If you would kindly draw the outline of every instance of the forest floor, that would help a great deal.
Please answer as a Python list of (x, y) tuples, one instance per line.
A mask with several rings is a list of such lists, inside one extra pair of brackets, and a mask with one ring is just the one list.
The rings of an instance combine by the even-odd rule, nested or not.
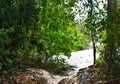
[(49, 72), (43, 69), (37, 68), (29, 68), (24, 72), (22, 72), (17, 75), (12, 75), (12, 76), (10, 75), (6, 77), (4, 77), (4, 76), (0, 78), (0, 84), (102, 84), (102, 81), (100, 81), (98, 73), (95, 72), (98, 70), (92, 67), (87, 67), (89, 68), (84, 68), (79, 70), (76, 74), (68, 75), (57, 75), (51, 72)]
[(101, 71), (99, 70), (100, 69), (94, 66), (89, 66), (89, 67), (81, 69), (76, 73), (71, 75), (65, 75), (67, 74), (63, 75), (63, 74), (61, 75), (55, 74), (50, 71), (46, 71), (45, 69), (39, 68), (28, 68), (26, 71), (22, 72), (21, 72), (17, 75), (9, 75), (0, 77), (0, 84), (120, 84), (120, 79), (116, 79), (107, 81), (102, 81), (100, 77)]

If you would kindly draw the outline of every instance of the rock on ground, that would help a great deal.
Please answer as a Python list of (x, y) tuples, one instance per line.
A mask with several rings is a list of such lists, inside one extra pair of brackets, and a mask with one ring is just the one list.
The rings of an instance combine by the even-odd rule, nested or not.
[(25, 73), (20, 75), (21, 76), (18, 76), (15, 82), (17, 83), (15, 84), (56, 84), (61, 80), (66, 77), (62, 76), (60, 76), (52, 74), (51, 74), (45, 70), (41, 69), (30, 68), (32, 69), (28, 69)]
[[(92, 67), (94, 66), (91, 66), (87, 68), (80, 69), (77, 74), (71, 77), (62, 79), (58, 84), (98, 84), (97, 81), (98, 81), (98, 77), (96, 73), (95, 75), (95, 70), (96, 72), (95, 68)], [(102, 84), (102, 83), (101, 82), (101, 84)]]

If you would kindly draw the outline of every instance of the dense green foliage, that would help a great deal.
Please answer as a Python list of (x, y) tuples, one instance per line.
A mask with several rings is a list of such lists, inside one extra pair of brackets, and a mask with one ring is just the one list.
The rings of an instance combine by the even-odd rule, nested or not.
[[(74, 16), (71, 11), (75, 1), (73, 0), (69, 0), (69, 2), (64, 2), (64, 0), (57, 0), (59, 1), (51, 0), (46, 0), (42, 1), (36, 0), (24, 0), (26, 1), (20, 0), (0, 0), (0, 72), (5, 73), (10, 72), (14, 73), (14, 72), (17, 68), (21, 68), (24, 64), (41, 64), (43, 60), (43, 58), (46, 63), (54, 55), (59, 55), (63, 54), (69, 56), (72, 51), (80, 50), (80, 49), (84, 48), (88, 45), (89, 41), (84, 34), (80, 32), (77, 26), (77, 23), (74, 22)], [(59, 60), (59, 65), (60, 67), (65, 64), (63, 60)], [(52, 62), (52, 59), (49, 64), (53, 65), (54, 66), (53, 64), (58, 64), (58, 60), (57, 62)], [(55, 66), (59, 69), (58, 65)]]
[(28, 34), (28, 30), (33, 30), (35, 29), (34, 25), (35, 26), (38, 20), (38, 15), (39, 11), (38, 10), (35, 6), (36, 4), (35, 0), (28, 0), (24, 1), (16, 0), (3, 0), (5, 1), (0, 1), (0, 40), (0, 65), (1, 69), (0, 70), (4, 71), (8, 70), (13, 71), (15, 71), (10, 69), (14, 69), (20, 67), (16, 65), (20, 65), (20, 61), (22, 63), (20, 58), (23, 58), (20, 56), (25, 55), (24, 59), (26, 57), (27, 53), (29, 50), (29, 42), (30, 36)]
[(112, 77), (113, 78), (115, 78), (120, 77), (119, 73), (120, 69), (120, 64), (119, 66), (120, 62), (120, 48), (119, 50), (120, 46), (120, 11), (118, 3), (116, 1), (118, 0), (113, 0), (115, 1), (108, 1), (108, 5), (107, 9), (108, 7), (107, 11), (108, 11), (107, 17), (105, 22), (106, 22), (105, 30), (106, 32), (106, 39), (104, 43), (105, 44), (105, 48), (104, 46), (105, 50), (104, 59), (107, 65), (107, 70), (108, 68), (107, 73), (108, 71), (107, 77), (108, 75), (108, 79)]

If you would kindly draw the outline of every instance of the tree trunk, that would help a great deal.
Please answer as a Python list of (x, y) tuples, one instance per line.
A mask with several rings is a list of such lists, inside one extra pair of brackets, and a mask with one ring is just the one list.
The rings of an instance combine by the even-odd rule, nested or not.
[(93, 57), (94, 61), (94, 65), (96, 62), (95, 63), (96, 59), (96, 47), (95, 40), (93, 36), (92, 37), (91, 35), (92, 39), (93, 51), (93, 55), (94, 59)]
[(115, 52), (114, 54), (115, 48), (115, 31), (114, 33), (115, 28), (113, 26), (115, 22), (114, 19), (115, 21), (114, 17), (115, 19), (115, 12), (114, 12), (116, 9), (116, 2), (115, 1), (117, 0), (108, 0), (107, 5), (108, 3), (107, 12), (107, 20), (108, 18), (107, 23), (106, 33), (107, 35), (107, 41), (106, 39), (107, 42), (106, 51), (105, 55), (106, 54), (105, 56), (107, 56), (106, 59), (107, 57), (106, 61), (107, 60), (106, 62), (108, 66), (107, 69), (108, 69), (107, 76), (108, 77), (110, 77), (112, 69), (113, 66), (112, 66), (114, 62), (114, 56)]

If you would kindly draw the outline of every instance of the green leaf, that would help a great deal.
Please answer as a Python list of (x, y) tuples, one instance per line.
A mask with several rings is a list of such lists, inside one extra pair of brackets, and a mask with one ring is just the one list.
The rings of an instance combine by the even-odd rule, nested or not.
[(9, 64), (13, 64), (13, 60), (9, 58), (6, 59)]

